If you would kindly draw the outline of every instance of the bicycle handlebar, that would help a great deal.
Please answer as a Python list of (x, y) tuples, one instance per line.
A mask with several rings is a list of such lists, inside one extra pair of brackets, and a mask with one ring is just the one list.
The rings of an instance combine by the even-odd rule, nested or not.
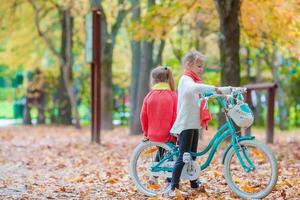
[(213, 98), (221, 97), (225, 96), (232, 97), (233, 95), (237, 95), (238, 93), (240, 94), (247, 93), (247, 89), (246, 88), (236, 87), (237, 88), (232, 88), (231, 94), (223, 94), (209, 93), (205, 93), (204, 92), (203, 97), (208, 99)]

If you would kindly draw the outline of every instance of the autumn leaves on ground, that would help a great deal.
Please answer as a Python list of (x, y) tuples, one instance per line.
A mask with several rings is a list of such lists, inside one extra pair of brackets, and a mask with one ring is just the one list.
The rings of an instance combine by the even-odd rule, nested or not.
[[(39, 198), (48, 199), (148, 199), (138, 192), (130, 179), (128, 165), (131, 154), (134, 148), (141, 140), (142, 136), (129, 136), (127, 128), (117, 128), (109, 132), (102, 132), (102, 145), (90, 143), (90, 128), (84, 128), (80, 130), (70, 127), (38, 126), (34, 127), (20, 126), (0, 128), (0, 198), (15, 199), (35, 199)], [(278, 182), (274, 190), (266, 199), (295, 199), (300, 198), (300, 135), (295, 132), (284, 133), (277, 131), (274, 145), (269, 145), (275, 154), (279, 164), (279, 177)], [(210, 167), (202, 172), (200, 178), (204, 183), (204, 188), (197, 191), (190, 190), (187, 183), (183, 182), (183, 189), (189, 193), (187, 199), (239, 199), (229, 189), (222, 174), (223, 168), (221, 161), (223, 146), (217, 153)], [(208, 131), (200, 142), (199, 149), (203, 149), (212, 135), (212, 131)], [(255, 134), (259, 140), (264, 141), (264, 131), (256, 131)], [(162, 199), (167, 197), (155, 197), (154, 199)]]

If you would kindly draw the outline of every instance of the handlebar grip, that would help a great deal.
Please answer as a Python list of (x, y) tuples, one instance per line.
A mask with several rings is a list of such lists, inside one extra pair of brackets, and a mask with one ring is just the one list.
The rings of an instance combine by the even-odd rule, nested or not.
[(216, 93), (207, 92), (209, 93), (204, 93), (203, 96), (205, 97), (209, 97), (214, 95)]

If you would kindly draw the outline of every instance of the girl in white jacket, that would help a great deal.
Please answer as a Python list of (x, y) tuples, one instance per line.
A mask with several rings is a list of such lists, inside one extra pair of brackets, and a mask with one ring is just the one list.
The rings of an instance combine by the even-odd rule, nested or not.
[[(175, 196), (175, 189), (179, 188), (179, 184), (181, 172), (185, 163), (183, 161), (183, 154), (186, 152), (197, 152), (198, 140), (199, 134), (199, 130), (201, 130), (201, 124), (206, 124), (207, 122), (203, 122), (203, 118), (201, 122), (201, 117), (204, 118), (202, 114), (201, 107), (199, 110), (199, 97), (201, 97), (201, 94), (206, 92), (215, 93), (221, 94), (230, 92), (230, 87), (217, 87), (210, 85), (202, 84), (201, 81), (200, 76), (204, 71), (204, 56), (200, 53), (196, 51), (191, 51), (186, 54), (183, 60), (184, 73), (180, 79), (178, 87), (178, 93), (177, 116), (174, 124), (170, 132), (178, 137), (179, 141), (179, 156), (175, 164), (172, 176), (170, 196)], [(199, 188), (199, 183), (197, 179), (190, 182), (192, 188)]]

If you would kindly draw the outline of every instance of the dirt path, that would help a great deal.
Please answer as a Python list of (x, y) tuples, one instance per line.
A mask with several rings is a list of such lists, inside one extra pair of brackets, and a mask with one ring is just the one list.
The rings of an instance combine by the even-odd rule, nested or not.
[[(84, 128), (80, 130), (71, 127), (37, 126), (33, 127), (23, 126), (0, 128), (0, 199), (11, 199), (127, 199), (146, 199), (148, 198), (138, 193), (129, 176), (128, 164), (131, 152), (141, 139), (141, 136), (129, 136), (127, 128), (117, 128), (109, 132), (102, 131), (102, 145), (90, 144), (90, 128)], [(300, 198), (300, 134), (295, 131), (289, 133), (277, 132), (275, 138), (275, 144), (270, 146), (274, 151), (279, 162), (279, 169), (280, 175), (278, 183), (275, 189), (266, 199), (295, 199)], [(200, 179), (205, 182), (205, 193), (195, 193), (189, 191), (187, 183), (183, 183), (183, 188), (190, 192), (188, 199), (238, 199), (229, 189), (222, 175), (223, 167), (221, 163), (221, 157), (223, 152), (221, 147), (209, 168), (202, 172)], [(204, 139), (200, 141), (199, 149), (203, 149), (212, 135), (211, 131), (204, 134)], [(264, 133), (256, 133), (258, 139), (264, 141)]]

